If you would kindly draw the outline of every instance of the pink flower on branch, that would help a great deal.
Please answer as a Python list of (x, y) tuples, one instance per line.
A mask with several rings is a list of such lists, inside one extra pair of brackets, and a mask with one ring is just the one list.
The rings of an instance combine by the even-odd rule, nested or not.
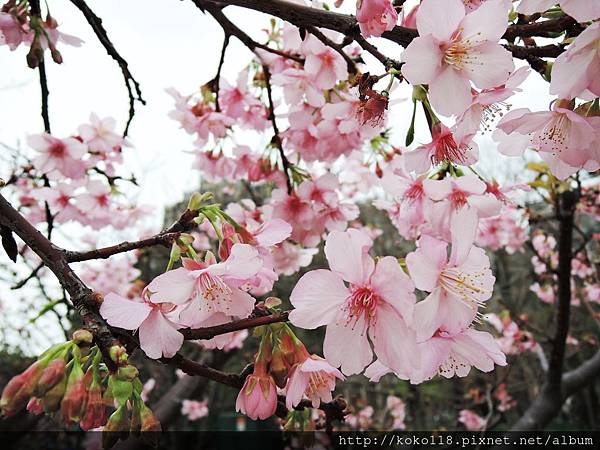
[(325, 357), (333, 366), (342, 368), (342, 372), (348, 375), (361, 372), (373, 359), (372, 343), (376, 354), (381, 360), (399, 372), (409, 371), (418, 365), (415, 336), (408, 326), (411, 322), (414, 303), (413, 284), (394, 257), (384, 257), (375, 262), (368, 252), (373, 242), (364, 232), (352, 229), (345, 232), (334, 231), (326, 238), (325, 253), (331, 270), (315, 270), (307, 273), (300, 279), (291, 294), (290, 300), (295, 309), (290, 315), (290, 322), (302, 328), (313, 329), (327, 324), (325, 340), (323, 345)]
[(571, 16), (580, 22), (586, 22), (591, 21), (600, 17), (600, 3), (592, 0), (521, 0), (517, 8), (517, 11), (522, 14), (530, 15), (539, 12), (543, 12), (548, 10), (558, 3), (565, 13)]
[(183, 267), (169, 271), (155, 278), (147, 287), (152, 302), (169, 302), (184, 307), (181, 311), (179, 317), (180, 324), (195, 327), (217, 313), (243, 318), (248, 316), (252, 312), (255, 302), (254, 298), (240, 288), (257, 275), (263, 264), (257, 250), (246, 244), (237, 244), (232, 247), (229, 257), (221, 263), (217, 263), (212, 254), (208, 253), (205, 263), (183, 258)]
[(357, 0), (357, 6), (356, 17), (362, 34), (366, 37), (374, 36), (379, 37), (386, 31), (392, 30), (395, 26), (398, 20), (398, 15), (392, 4), (392, 0)]
[(302, 362), (295, 365), (291, 370), (285, 391), (286, 395), (286, 405), (290, 410), (299, 404), (303, 397), (306, 395), (312, 403), (313, 408), (318, 407), (321, 402), (328, 402), (332, 401), (332, 392), (335, 388), (335, 379), (345, 380), (341, 372), (333, 367), (324, 359), (316, 355), (309, 355), (306, 352), (306, 359)]
[(491, 297), (495, 279), (491, 272), (489, 259), (483, 250), (474, 246), (477, 222), (473, 211), (464, 210), (452, 219), (452, 249), (449, 259), (447, 255), (447, 243), (425, 235), (419, 239), (417, 251), (407, 254), (406, 261), (411, 276), (417, 288), (430, 293), (426, 299), (415, 304), (414, 320), (418, 325), (416, 329), (417, 341), (422, 342), (430, 338), (440, 329), (452, 334), (458, 333), (469, 327), (477, 314), (478, 307)]
[(112, 326), (128, 330), (138, 330), (141, 349), (152, 359), (158, 359), (162, 357), (172, 357), (180, 348), (183, 342), (183, 335), (176, 330), (182, 327), (174, 322), (170, 314), (175, 308), (174, 303), (164, 302), (158, 302), (152, 299), (145, 298), (141, 300), (129, 300), (113, 293), (106, 295), (100, 309), (100, 315)]
[(508, 12), (510, 3), (505, 0), (489, 0), (467, 15), (462, 0), (423, 0), (417, 13), (417, 28), (420, 36), (413, 40), (404, 52), (402, 58), (405, 63), (401, 72), (412, 85), (428, 84), (432, 106), (443, 115), (459, 115), (466, 110), (471, 102), (471, 82), (480, 89), (489, 89), (504, 83), (514, 68), (512, 55), (497, 43), (508, 27)]

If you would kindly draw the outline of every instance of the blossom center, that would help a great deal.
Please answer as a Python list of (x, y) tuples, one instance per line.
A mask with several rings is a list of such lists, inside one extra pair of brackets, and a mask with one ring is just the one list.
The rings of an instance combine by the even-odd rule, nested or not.
[(347, 320), (347, 324), (353, 323), (353, 327), (362, 317), (366, 324), (369, 325), (373, 324), (376, 320), (377, 307), (379, 302), (379, 297), (374, 293), (370, 287), (366, 286), (351, 286), (351, 294), (348, 298), (346, 306), (346, 310), (348, 315)]
[(220, 277), (212, 275), (206, 272), (199, 277), (198, 284), (202, 298), (209, 303), (213, 303), (230, 302), (231, 300), (232, 290)]
[(464, 145), (459, 146), (456, 142), (452, 133), (446, 133), (439, 137), (435, 145), (435, 149), (431, 157), (433, 165), (436, 165), (447, 160), (459, 163), (464, 163), (466, 159), (465, 156), (465, 152), (468, 147)]
[(481, 304), (477, 297), (480, 294), (485, 290), (481, 281), (483, 274), (478, 272), (470, 273), (462, 272), (456, 268), (447, 268), (440, 273), (439, 280), (440, 286), (447, 292), (455, 295), (474, 308)]
[(472, 55), (471, 51), (474, 45), (472, 38), (461, 38), (460, 34), (462, 30), (458, 30), (456, 36), (448, 46), (444, 50), (443, 61), (456, 70), (463, 70), (467, 64), (473, 63), (476, 58)]
[(466, 205), (467, 201), (467, 197), (466, 193), (460, 190), (455, 190), (450, 194), (449, 199), (453, 208), (453, 209), (457, 210), (461, 208)]
[(64, 157), (66, 152), (65, 145), (61, 142), (55, 142), (50, 148), (50, 155), (55, 158), (62, 158)]
[(564, 149), (571, 126), (571, 122), (568, 118), (566, 114), (558, 114), (534, 137), (534, 146), (549, 146), (552, 153), (559, 153)]

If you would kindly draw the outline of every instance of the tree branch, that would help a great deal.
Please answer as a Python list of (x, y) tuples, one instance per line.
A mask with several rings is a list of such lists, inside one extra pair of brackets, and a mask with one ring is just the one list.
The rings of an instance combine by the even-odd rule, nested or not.
[(85, 18), (92, 28), (98, 39), (110, 57), (117, 62), (122, 72), (129, 98), (129, 115), (123, 135), (124, 136), (128, 135), (129, 128), (135, 114), (135, 102), (138, 101), (144, 106), (147, 102), (143, 99), (140, 85), (130, 72), (127, 61), (120, 55), (109, 38), (105, 29), (102, 24), (102, 19), (93, 12), (84, 0), (71, 0), (71, 3), (77, 7), (81, 11)]
[(289, 311), (279, 312), (268, 315), (258, 315), (256, 309), (254, 314), (247, 318), (220, 325), (195, 329), (180, 329), (179, 332), (183, 334), (185, 340), (207, 340), (219, 335), (256, 327), (258, 326), (281, 322), (286, 322), (288, 319)]

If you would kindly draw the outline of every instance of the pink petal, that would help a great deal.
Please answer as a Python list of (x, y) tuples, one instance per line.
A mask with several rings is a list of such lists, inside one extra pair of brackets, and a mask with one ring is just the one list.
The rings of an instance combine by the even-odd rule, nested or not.
[(153, 303), (169, 302), (181, 305), (189, 300), (193, 292), (196, 281), (185, 268), (179, 268), (167, 272), (157, 277), (149, 284), (147, 288), (152, 294), (150, 298)]
[(374, 262), (368, 252), (372, 245), (372, 241), (365, 232), (354, 229), (349, 229), (344, 232), (334, 231), (329, 234), (326, 240), (324, 252), (329, 263), (330, 269), (345, 280), (355, 284), (365, 284), (368, 280), (374, 268)]
[(230, 255), (225, 262), (210, 266), (206, 269), (213, 275), (222, 275), (232, 279), (244, 280), (255, 276), (260, 270), (263, 264), (258, 251), (253, 247), (247, 244), (233, 244)]
[(405, 50), (402, 55), (402, 59), (405, 63), (402, 67), (401, 71), (405, 78), (413, 85), (422, 84), (427, 84), (434, 80), (441, 68), (441, 63), (443, 56), (438, 44), (432, 35), (427, 35), (417, 38), (412, 41)]
[(478, 88), (483, 89), (493, 88), (502, 84), (507, 80), (510, 74), (514, 69), (514, 63), (512, 54), (499, 44), (491, 42), (487, 42), (471, 50), (470, 57), (463, 70), (468, 71), (469, 78)]
[(451, 250), (450, 265), (458, 265), (464, 262), (469, 253), (477, 235), (478, 221), (478, 217), (476, 211), (472, 208), (463, 208), (452, 217), (451, 222), (452, 250)]
[(339, 276), (328, 270), (319, 269), (309, 272), (302, 276), (294, 288), (290, 296), (290, 301), (295, 309), (290, 314), (290, 321), (296, 326), (308, 329), (313, 329), (333, 322), (340, 309), (350, 294), (348, 290)]
[(465, 74), (456, 70), (450, 66), (445, 66), (435, 80), (430, 83), (430, 97), (433, 107), (442, 114), (446, 116), (459, 115), (468, 109), (472, 101), (471, 86)]
[(416, 338), (418, 342), (423, 342), (430, 338), (440, 327), (443, 321), (446, 312), (442, 307), (441, 303), (443, 302), (443, 291), (439, 288), (437, 288), (428, 296), (423, 300), (419, 302), (415, 305), (414, 319), (414, 323), (419, 325), (416, 328)]
[(419, 367), (420, 363), (419, 353), (418, 353), (415, 333), (408, 327), (397, 312), (391, 306), (385, 305), (378, 309), (377, 319), (374, 326), (369, 329), (369, 333), (374, 345), (374, 349), (377, 356), (382, 363), (401, 376), (408, 376), (415, 371)]
[(417, 28), (421, 36), (431, 34), (437, 39), (441, 41), (448, 41), (452, 35), (457, 29), (465, 15), (465, 9), (463, 3), (459, 0), (423, 0), (420, 5), (416, 16)]
[(177, 325), (164, 317), (160, 311), (153, 309), (147, 319), (140, 325), (139, 332), (140, 346), (147, 356), (153, 359), (160, 359), (163, 355), (168, 358), (173, 357), (181, 347), (183, 343), (183, 335), (177, 331)]
[(341, 371), (346, 375), (350, 375), (360, 373), (372, 360), (372, 351), (365, 331), (366, 325), (362, 316), (358, 319), (358, 323), (354, 324), (349, 324), (343, 312), (338, 314), (337, 320), (327, 326), (323, 347), (325, 358), (335, 367), (341, 367)]
[(475, 41), (480, 41), (485, 40), (497, 42), (505, 32), (508, 25), (508, 13), (510, 9), (510, 2), (503, 0), (489, 0), (481, 4), (481, 6), (466, 16), (461, 23), (463, 37), (468, 37)]
[(447, 243), (427, 235), (423, 235), (418, 242), (418, 247), (416, 251), (409, 253), (406, 257), (406, 262), (411, 278), (418, 289), (430, 292), (433, 291), (437, 284), (440, 270), (445, 266), (447, 259)]
[(153, 308), (145, 303), (126, 299), (114, 293), (110, 293), (105, 296), (100, 308), (100, 313), (105, 320), (112, 326), (129, 330), (133, 330), (137, 329), (150, 313)]
[(278, 244), (286, 239), (291, 235), (292, 227), (286, 221), (279, 219), (273, 219), (264, 223), (259, 232), (255, 237), (259, 244), (265, 247), (269, 247)]
[(391, 256), (387, 256), (382, 258), (377, 262), (375, 270), (371, 278), (371, 283), (373, 290), (397, 311), (402, 317), (406, 323), (412, 323), (413, 310), (415, 301), (414, 290), (414, 285), (412, 281), (401, 268), (397, 259)]

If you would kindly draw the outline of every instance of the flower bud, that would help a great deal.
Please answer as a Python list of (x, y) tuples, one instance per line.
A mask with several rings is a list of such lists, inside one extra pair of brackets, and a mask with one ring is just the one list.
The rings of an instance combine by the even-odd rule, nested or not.
[(87, 330), (83, 329), (79, 329), (74, 332), (72, 336), (72, 340), (76, 345), (81, 346), (87, 346), (91, 345), (93, 340), (93, 336), (91, 332)]
[(128, 365), (123, 367), (119, 367), (117, 374), (117, 379), (124, 381), (132, 381), (136, 378), (138, 377), (139, 373), (138, 369), (134, 366), (132, 365)]
[(25, 408), (41, 375), (45, 365), (42, 361), (36, 361), (31, 365), (22, 373), (12, 378), (4, 388), (0, 400), (0, 408), (4, 416), (11, 416), (15, 414), (20, 410)]
[(75, 422), (79, 422), (84, 411), (87, 395), (83, 372), (78, 359), (73, 360), (73, 367), (68, 378), (65, 394), (61, 403), (61, 413), (64, 421), (68, 424)]
[(104, 403), (102, 397), (101, 386), (96, 382), (92, 381), (88, 391), (86, 403), (86, 409), (83, 417), (80, 422), (80, 426), (85, 431), (103, 426), (107, 420)]
[(277, 386), (283, 389), (286, 385), (289, 367), (279, 347), (277, 347), (273, 350), (270, 365), (270, 369), (269, 371), (273, 377)]
[(156, 418), (151, 409), (147, 407), (143, 402), (140, 413), (141, 423), (141, 432), (159, 432), (162, 430), (160, 422)]
[(246, 378), (244, 385), (238, 395), (236, 402), (236, 410), (248, 416), (254, 420), (260, 419), (263, 420), (271, 416), (275, 413), (277, 405), (277, 392), (274, 380), (271, 376), (254, 373)]
[(119, 365), (123, 365), (127, 363), (128, 357), (125, 347), (118, 345), (112, 345), (109, 350), (109, 354), (112, 361)]
[(44, 411), (47, 413), (52, 413), (58, 410), (62, 399), (65, 393), (66, 388), (67, 384), (67, 378), (65, 374), (61, 379), (54, 387), (47, 391), (43, 398), (44, 402)]
[(102, 436), (102, 443), (104, 448), (110, 448), (117, 442), (120, 436), (126, 438), (129, 432), (129, 416), (126, 405), (122, 405), (111, 415), (103, 429)]
[(43, 397), (46, 393), (61, 381), (65, 375), (66, 364), (64, 358), (57, 358), (51, 361), (43, 371), (34, 390), (34, 394), (39, 397)]
[(26, 408), (28, 412), (29, 412), (35, 415), (39, 415), (44, 412), (44, 404), (43, 399), (35, 397), (32, 397), (29, 401)]

